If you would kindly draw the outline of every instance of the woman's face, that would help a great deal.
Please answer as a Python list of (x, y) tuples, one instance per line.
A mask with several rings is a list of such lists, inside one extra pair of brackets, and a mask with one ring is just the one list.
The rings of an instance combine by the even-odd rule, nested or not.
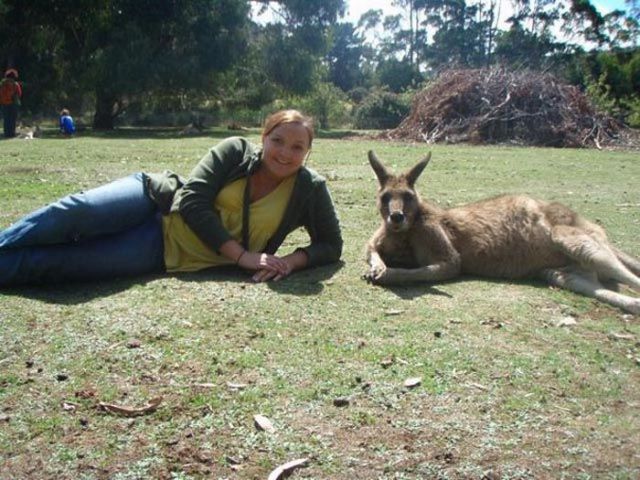
[(284, 179), (294, 174), (300, 169), (309, 150), (309, 135), (307, 130), (301, 123), (285, 123), (276, 127), (268, 134), (263, 137), (263, 165), (270, 175), (279, 180)]

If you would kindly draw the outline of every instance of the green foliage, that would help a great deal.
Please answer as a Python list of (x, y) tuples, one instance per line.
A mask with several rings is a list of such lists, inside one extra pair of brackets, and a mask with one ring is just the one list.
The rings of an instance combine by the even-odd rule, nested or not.
[(335, 22), (339, 14), (344, 13), (345, 5), (345, 0), (323, 0), (311, 2), (307, 0), (277, 0), (286, 10), (289, 23), (300, 25), (315, 25), (326, 26)]
[(640, 89), (640, 47), (631, 51), (615, 52), (593, 52), (575, 56), (568, 65), (564, 75), (572, 83), (582, 86), (592, 102), (602, 111), (616, 116), (632, 126), (638, 126), (637, 93)]
[(547, 65), (551, 54), (557, 51), (560, 47), (547, 32), (540, 34), (530, 32), (524, 29), (520, 25), (516, 25), (507, 31), (499, 32), (496, 38), (496, 44), (494, 55), (497, 62), (512, 66), (518, 68), (524, 67), (534, 70), (541, 69)]
[(478, 5), (473, 5), (468, 2), (425, 2), (425, 8), (428, 13), (427, 22), (435, 31), (432, 42), (424, 42), (423, 53), (424, 57), (432, 68), (449, 68), (453, 65), (463, 65), (467, 67), (480, 67), (488, 65), (492, 47), (491, 38), (494, 34), (493, 17), (494, 13), (489, 9), (485, 11), (482, 4)]
[(316, 59), (312, 52), (303, 47), (301, 38), (302, 30), (296, 35), (290, 35), (283, 25), (270, 25), (266, 28), (264, 43), (261, 53), (261, 66), (270, 80), (285, 91), (295, 94), (304, 94), (312, 90), (316, 74)]
[(363, 60), (364, 54), (363, 37), (357, 33), (352, 24), (346, 23), (340, 23), (331, 28), (331, 48), (327, 55), (330, 81), (344, 91), (349, 91), (358, 86), (362, 85), (364, 81), (364, 75), (360, 67)]
[(384, 90), (373, 90), (357, 107), (354, 114), (354, 124), (356, 128), (365, 129), (387, 129), (396, 127), (408, 114), (410, 109), (409, 100), (404, 96)]
[(612, 88), (605, 80), (605, 76), (604, 74), (596, 81), (588, 84), (585, 92), (589, 99), (596, 107), (601, 112), (613, 113), (617, 105), (616, 99), (612, 97), (611, 92)]
[(632, 128), (640, 129), (640, 95), (634, 95), (621, 100), (621, 110), (622, 110), (625, 122)]
[(638, 47), (633, 54), (630, 59), (623, 67), (628, 83), (629, 87), (629, 91), (631, 94), (640, 92), (640, 47)]
[(604, 31), (605, 19), (591, 2), (590, 0), (573, 0), (569, 11), (564, 15), (565, 23), (574, 27), (577, 27), (582, 36), (588, 41), (596, 42), (602, 45), (607, 39)]
[(403, 61), (392, 58), (379, 63), (376, 72), (376, 79), (379, 86), (386, 87), (391, 91), (395, 93), (400, 93), (408, 89), (413, 87), (422, 81), (422, 77), (413, 65), (407, 61)]
[(600, 74), (598, 80), (607, 86), (609, 90), (609, 94), (618, 99), (631, 93), (630, 88), (630, 83), (623, 66), (621, 65), (619, 57), (612, 53), (606, 52), (602, 52), (597, 55), (596, 60)]
[[(21, 52), (25, 72), (36, 73), (37, 57), (43, 57), (42, 68), (55, 73), (42, 76), (45, 80), (42, 85), (33, 84), (32, 92), (54, 91), (57, 98), (69, 95), (82, 99), (93, 95), (96, 103), (94, 126), (107, 129), (113, 126), (113, 121), (139, 95), (156, 94), (161, 95), (172, 89), (177, 97), (190, 92), (211, 89), (213, 74), (224, 71), (235, 65), (245, 65), (248, 35), (250, 2), (243, 0), (179, 0), (143, 1), (121, 0), (114, 2), (91, 1), (59, 3), (32, 2), (27, 5), (13, 0), (7, 0), (0, 15), (0, 29), (0, 57), (11, 56), (13, 50)], [(343, 0), (325, 0), (317, 2), (302, 2), (295, 0), (281, 0), (281, 4), (289, 22), (262, 44), (264, 62), (252, 67), (267, 74), (269, 83), (299, 93), (310, 91), (314, 82), (316, 59), (327, 51), (323, 27), (334, 20), (344, 5)], [(257, 105), (273, 98), (273, 89), (267, 88), (245, 96), (248, 102)], [(44, 96), (37, 102), (42, 106)]]
[(350, 118), (350, 107), (346, 95), (341, 89), (330, 83), (323, 82), (316, 85), (313, 91), (307, 95), (294, 102), (300, 109), (314, 118), (320, 128), (327, 129), (347, 126)]

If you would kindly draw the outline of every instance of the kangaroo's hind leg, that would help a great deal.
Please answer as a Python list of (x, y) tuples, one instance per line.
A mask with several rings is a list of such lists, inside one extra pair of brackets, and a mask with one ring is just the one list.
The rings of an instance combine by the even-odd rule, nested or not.
[(640, 276), (640, 260), (628, 254), (613, 246), (610, 246), (612, 250), (621, 262), (631, 271), (637, 276)]
[(551, 240), (568, 257), (584, 269), (594, 272), (600, 280), (607, 281), (611, 280), (628, 285), (635, 290), (640, 291), (640, 278), (632, 271), (626, 267), (624, 262), (617, 256), (613, 249), (604, 238), (600, 239), (579, 228), (563, 225), (558, 225), (551, 228)]
[(640, 298), (636, 298), (613, 291), (606, 288), (598, 281), (594, 273), (582, 270), (575, 267), (566, 267), (561, 269), (547, 269), (542, 272), (543, 276), (550, 285), (569, 290), (598, 300), (636, 315), (640, 314)]

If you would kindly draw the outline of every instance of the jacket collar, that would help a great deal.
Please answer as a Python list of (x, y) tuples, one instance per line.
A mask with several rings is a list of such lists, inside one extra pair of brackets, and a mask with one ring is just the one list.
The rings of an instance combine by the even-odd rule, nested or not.
[(259, 146), (248, 156), (248, 160), (249, 164), (247, 170), (248, 174), (250, 175), (255, 172), (260, 165), (262, 161), (262, 156), (263, 150), (261, 146)]

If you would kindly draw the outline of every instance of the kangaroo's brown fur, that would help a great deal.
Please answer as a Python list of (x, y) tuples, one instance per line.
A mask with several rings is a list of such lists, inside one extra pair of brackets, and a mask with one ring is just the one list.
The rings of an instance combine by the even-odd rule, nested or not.
[(608, 242), (605, 230), (561, 204), (545, 202), (522, 195), (505, 195), (450, 209), (443, 209), (420, 198), (413, 185), (430, 160), (430, 154), (405, 173), (394, 175), (377, 158), (374, 152), (369, 151), (369, 159), (379, 181), (378, 207), (382, 217), (382, 224), (367, 244), (367, 258), (370, 268), (365, 277), (374, 284), (393, 285), (415, 282), (436, 282), (451, 279), (463, 274), (510, 279), (540, 277), (547, 280), (549, 284), (592, 297), (634, 314), (640, 314), (640, 299), (606, 288), (602, 283), (625, 284), (640, 292), (640, 261), (617, 249)]

